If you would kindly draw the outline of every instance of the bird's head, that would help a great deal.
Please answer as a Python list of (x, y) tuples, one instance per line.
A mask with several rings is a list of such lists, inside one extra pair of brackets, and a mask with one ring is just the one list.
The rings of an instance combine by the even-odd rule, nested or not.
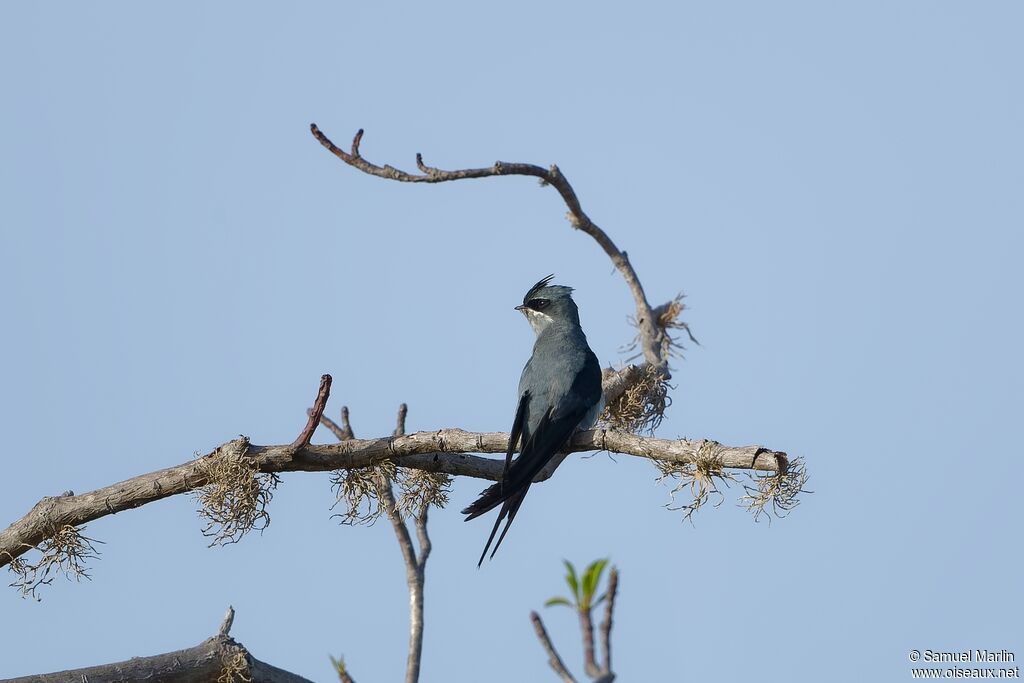
[(549, 284), (555, 275), (550, 275), (535, 284), (526, 294), (523, 300), (523, 304), (514, 308), (524, 314), (531, 326), (538, 335), (550, 324), (558, 322), (564, 322), (579, 325), (578, 309), (571, 296), (572, 288), (566, 286)]

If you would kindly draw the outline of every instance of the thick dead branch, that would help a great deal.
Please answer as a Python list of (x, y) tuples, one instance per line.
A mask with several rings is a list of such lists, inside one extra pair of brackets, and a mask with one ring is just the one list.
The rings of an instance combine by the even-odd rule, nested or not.
[(5, 679), (1, 683), (82, 683), (87, 681), (109, 683), (126, 683), (138, 681), (157, 683), (310, 683), (307, 679), (255, 659), (242, 645), (225, 635), (216, 635), (191, 648), (149, 657), (138, 657), (122, 662), (52, 673)]
[(360, 146), (364, 132), (361, 128), (354, 137), (349, 151), (345, 151), (334, 144), (314, 123), (310, 126), (313, 136), (329, 151), (347, 164), (367, 174), (395, 181), (421, 183), (437, 183), (468, 179), (515, 175), (535, 177), (558, 191), (569, 210), (567, 217), (571, 225), (592, 237), (609, 257), (626, 282), (634, 299), (640, 347), (646, 361), (669, 379), (667, 330), (660, 326), (637, 275), (625, 252), (621, 251), (604, 231), (587, 216), (571, 184), (555, 164), (547, 168), (531, 164), (496, 161), (491, 167), (456, 170), (443, 170), (425, 165), (421, 154), (416, 154), (416, 163), (422, 174), (409, 173), (387, 165), (379, 166), (361, 157)]
[[(505, 453), (509, 434), (501, 432), (475, 433), (454, 428), (395, 437), (354, 439), (330, 445), (310, 445), (294, 453), (291, 444), (270, 446), (248, 444), (245, 453), (259, 472), (270, 473), (303, 471), (314, 472), (362, 468), (392, 460), (406, 468), (496, 481), (503, 472), (503, 460), (477, 456), (470, 453)], [(222, 451), (237, 452), (244, 436), (196, 459), (176, 466), (139, 476), (84, 494), (43, 498), (22, 518), (0, 532), (0, 567), (6, 566), (26, 552), (37, 547), (52, 535), (52, 530), (69, 525), (77, 527), (93, 520), (171, 496), (195, 490), (210, 483), (204, 469), (205, 460), (220, 457)], [(692, 462), (707, 440), (658, 439), (607, 430), (592, 430), (578, 433), (569, 444), (570, 452), (605, 451), (683, 464)], [(723, 467), (785, 474), (789, 463), (787, 454), (757, 446), (735, 447), (720, 445), (717, 452)]]

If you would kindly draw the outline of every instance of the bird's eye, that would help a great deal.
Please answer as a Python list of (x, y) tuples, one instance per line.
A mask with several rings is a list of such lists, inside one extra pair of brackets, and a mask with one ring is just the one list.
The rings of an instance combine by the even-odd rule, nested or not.
[(550, 300), (546, 299), (541, 299), (539, 298), (530, 300), (527, 305), (531, 309), (539, 311), (544, 309), (550, 304)]

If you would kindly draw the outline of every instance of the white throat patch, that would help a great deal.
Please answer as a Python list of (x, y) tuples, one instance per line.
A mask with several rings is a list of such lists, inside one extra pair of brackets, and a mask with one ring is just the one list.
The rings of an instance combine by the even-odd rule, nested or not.
[(529, 323), (535, 332), (537, 335), (553, 321), (553, 319), (545, 313), (526, 308), (524, 312)]

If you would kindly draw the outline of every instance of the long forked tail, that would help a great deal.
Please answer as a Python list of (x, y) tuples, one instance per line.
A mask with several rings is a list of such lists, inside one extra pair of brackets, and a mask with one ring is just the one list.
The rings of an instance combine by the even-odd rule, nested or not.
[(518, 458), (509, 467), (506, 455), (506, 469), (502, 480), (485, 489), (477, 500), (462, 511), (467, 522), (501, 505), (501, 509), (478, 564), (481, 565), (502, 521), (507, 519), (506, 525), (491, 553), (493, 557), (508, 531), (528, 490), (537, 475), (566, 441), (579, 421), (577, 414), (555, 422), (551, 419), (553, 410), (549, 409), (541, 419), (538, 425), (524, 445)]
[(523, 490), (511, 496), (505, 501), (497, 518), (478, 562), (478, 568), (481, 566), (493, 541), (497, 531), (503, 519), (507, 518), (507, 522), (490, 555), (492, 559), (500, 546), (508, 531), (528, 490), (529, 484)]

